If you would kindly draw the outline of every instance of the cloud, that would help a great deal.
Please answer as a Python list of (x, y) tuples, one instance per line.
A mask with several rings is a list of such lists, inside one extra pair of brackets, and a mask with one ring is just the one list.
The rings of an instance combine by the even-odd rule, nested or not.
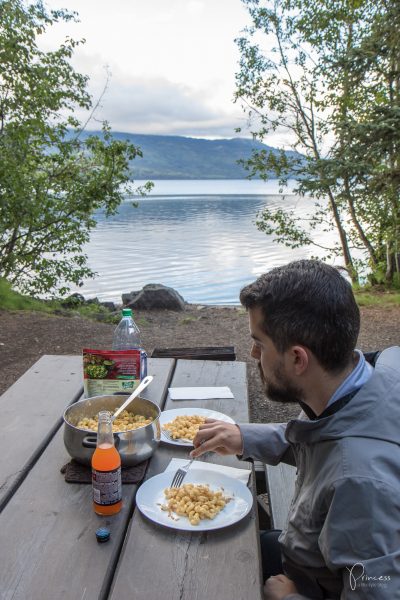
[[(188, 86), (172, 82), (165, 78), (133, 78), (126, 80), (118, 76), (109, 81), (108, 86), (95, 113), (95, 119), (88, 128), (98, 128), (98, 121), (105, 120), (109, 121), (114, 130), (140, 133), (209, 136), (234, 136), (234, 129), (245, 122), (245, 117), (239, 107), (232, 105), (231, 110), (225, 110), (220, 107), (212, 106), (206, 90), (194, 90)], [(95, 99), (101, 94), (98, 88), (93, 94)]]
[[(81, 52), (76, 68), (83, 73), (90, 73), (89, 89), (95, 105), (101, 96), (100, 103), (86, 129), (98, 129), (100, 121), (107, 120), (114, 131), (134, 133), (169, 135), (178, 135), (215, 138), (236, 136), (235, 128), (241, 127), (241, 137), (251, 137), (251, 131), (257, 131), (261, 126), (256, 117), (249, 123), (248, 116), (239, 103), (233, 104), (233, 93), (225, 90), (218, 80), (214, 80), (212, 85), (206, 85), (195, 87), (158, 76), (133, 76), (128, 74), (125, 69), (114, 64), (109, 68), (112, 72), (107, 84), (107, 70), (100, 55)], [(275, 133), (271, 133), (265, 142), (273, 146), (282, 146), (289, 148), (291, 135), (279, 128)], [(89, 114), (77, 110), (76, 115), (84, 123)]]

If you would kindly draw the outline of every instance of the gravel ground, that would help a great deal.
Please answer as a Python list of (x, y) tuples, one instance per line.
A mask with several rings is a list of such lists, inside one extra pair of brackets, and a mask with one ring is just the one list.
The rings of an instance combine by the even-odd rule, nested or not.
[[(246, 312), (242, 308), (187, 305), (185, 312), (159, 311), (136, 311), (135, 318), (141, 330), (144, 347), (150, 355), (154, 347), (217, 346), (235, 346), (237, 360), (247, 361), (251, 418), (255, 422), (275, 422), (284, 421), (298, 413), (298, 408), (274, 403), (263, 396), (255, 363), (249, 356), (250, 342)], [(114, 326), (76, 316), (51, 316), (41, 313), (0, 311), (0, 395), (44, 354), (80, 354), (83, 347), (110, 348)], [(361, 308), (362, 324), (358, 347), (365, 351), (379, 349), (400, 344), (400, 308), (374, 308)]]

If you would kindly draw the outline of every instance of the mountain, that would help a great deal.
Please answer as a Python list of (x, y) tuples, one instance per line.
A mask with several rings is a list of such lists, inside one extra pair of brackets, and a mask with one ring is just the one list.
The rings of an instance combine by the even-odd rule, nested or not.
[[(115, 139), (128, 140), (141, 149), (143, 157), (137, 157), (132, 163), (132, 175), (134, 179), (243, 179), (249, 174), (237, 161), (250, 158), (253, 149), (279, 152), (276, 149), (251, 139), (239, 138), (211, 140), (177, 136), (133, 134), (120, 132), (112, 132)], [(286, 151), (289, 156), (302, 156), (292, 151)], [(97, 134), (101, 136), (101, 132), (87, 132), (86, 134)]]

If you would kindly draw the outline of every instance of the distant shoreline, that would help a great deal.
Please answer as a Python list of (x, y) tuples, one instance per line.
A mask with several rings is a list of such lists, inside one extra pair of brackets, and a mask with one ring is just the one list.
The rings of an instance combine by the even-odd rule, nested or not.
[[(165, 178), (159, 179), (152, 179), (150, 178), (146, 180), (138, 179), (132, 181), (134, 188), (143, 186), (150, 180), (154, 185), (151, 191), (146, 194), (146, 197), (168, 197), (173, 196), (178, 197), (182, 195), (191, 196), (209, 196), (221, 197), (236, 196), (245, 197), (268, 196), (292, 196), (297, 183), (296, 180), (290, 179), (287, 184), (282, 190), (277, 179), (273, 179), (266, 181), (259, 179), (235, 179), (231, 178), (219, 179), (169, 179)], [(140, 201), (140, 196), (134, 194), (133, 197), (138, 197)]]
[[(210, 177), (182, 176), (174, 177), (150, 174), (145, 177), (141, 174), (139, 179), (131, 179), (131, 181), (142, 181), (144, 182), (149, 180), (164, 181), (260, 181), (258, 182), (265, 181), (259, 177), (253, 177), (250, 179), (244, 176), (242, 177)], [(273, 177), (269, 177), (267, 181), (278, 181), (280, 178)]]
[[(111, 136), (117, 140), (130, 142), (140, 149), (142, 156), (138, 156), (129, 163), (133, 179), (188, 179), (201, 179), (205, 180), (214, 179), (246, 179), (249, 174), (244, 165), (252, 156), (254, 151), (279, 155), (282, 150), (250, 138), (242, 138), (238, 137), (215, 139), (194, 138), (187, 136), (159, 135), (142, 134), (114, 131)], [(306, 157), (293, 150), (285, 149), (284, 152), (289, 161), (294, 160), (297, 164), (295, 169)], [(103, 138), (102, 131), (86, 131), (81, 134), (83, 138), (93, 134)], [(272, 169), (269, 173), (274, 176)]]

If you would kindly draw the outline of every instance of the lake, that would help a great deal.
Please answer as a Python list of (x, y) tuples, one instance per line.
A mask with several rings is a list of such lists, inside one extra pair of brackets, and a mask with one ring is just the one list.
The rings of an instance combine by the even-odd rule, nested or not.
[(140, 289), (148, 283), (160, 283), (175, 288), (187, 302), (226, 305), (238, 304), (239, 290), (265, 271), (294, 259), (306, 258), (315, 253), (315, 249), (305, 248), (293, 250), (274, 243), (272, 237), (260, 232), (255, 225), (257, 213), (265, 206), (286, 205), (294, 209), (299, 218), (303, 216), (311, 202), (293, 195), (290, 187), (284, 199), (280, 193), (277, 181), (264, 182), (255, 180), (177, 181), (156, 181), (150, 196), (139, 200), (139, 208), (132, 207), (132, 199), (127, 198), (115, 216), (107, 218), (100, 212), (95, 216), (98, 224), (85, 248), (89, 266), (99, 274), (94, 280), (86, 280), (79, 290), (86, 298), (96, 297), (103, 301), (121, 302), (121, 293)]

